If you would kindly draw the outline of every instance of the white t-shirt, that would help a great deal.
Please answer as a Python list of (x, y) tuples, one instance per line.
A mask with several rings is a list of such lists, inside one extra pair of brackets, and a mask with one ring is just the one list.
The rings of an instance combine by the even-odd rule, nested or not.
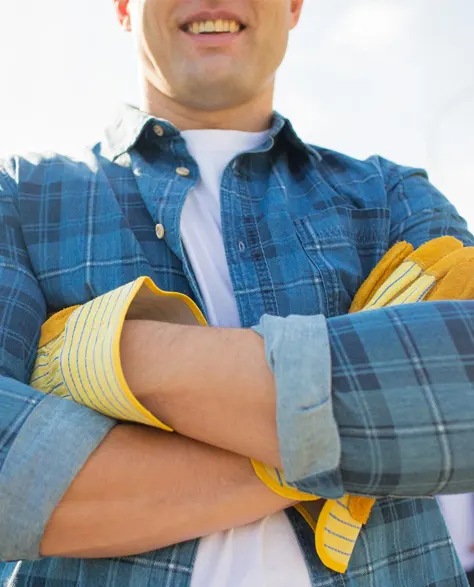
[[(224, 327), (240, 327), (240, 320), (227, 264), (222, 234), (220, 194), (221, 181), (225, 168), (238, 153), (250, 150), (264, 143), (269, 132), (253, 133), (219, 130), (194, 130), (181, 133), (187, 144), (188, 150), (199, 166), (200, 179), (195, 188), (190, 191), (185, 202), (181, 219), (181, 234), (188, 257), (191, 263), (203, 296), (210, 325)], [(246, 526), (208, 536), (201, 540), (190, 587), (310, 587), (309, 575), (297, 539), (286, 515), (282, 512)]]
[(471, 550), (474, 544), (474, 494), (462, 494), (460, 495), (443, 495), (438, 498), (449, 530), (455, 547), (465, 571), (470, 571), (474, 570), (474, 552)]

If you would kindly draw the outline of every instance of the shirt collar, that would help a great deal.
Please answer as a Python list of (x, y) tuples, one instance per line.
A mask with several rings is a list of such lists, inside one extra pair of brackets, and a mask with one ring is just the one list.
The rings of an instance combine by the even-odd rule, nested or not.
[[(170, 138), (179, 135), (180, 131), (167, 120), (155, 117), (131, 105), (124, 105), (113, 123), (106, 129), (102, 147), (102, 153), (113, 161), (126, 152), (133, 148), (141, 137), (148, 132), (156, 141), (157, 136), (153, 129), (158, 124), (162, 132), (162, 137)], [(268, 141), (272, 144), (279, 134), (295, 147), (307, 151), (311, 151), (314, 155), (314, 148), (308, 146), (299, 138), (289, 120), (275, 111)]]

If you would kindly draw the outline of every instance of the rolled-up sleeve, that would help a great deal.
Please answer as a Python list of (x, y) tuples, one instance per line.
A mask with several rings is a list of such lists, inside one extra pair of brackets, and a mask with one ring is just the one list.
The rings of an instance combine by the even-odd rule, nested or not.
[(311, 317), (293, 316), (282, 318), (266, 315), (253, 330), (264, 338), (267, 361), (275, 376), (277, 396), (277, 423), (280, 451), (286, 481), (299, 490), (327, 497), (337, 497), (343, 495), (339, 469), (341, 450), (339, 434), (333, 411), (331, 379), (331, 356), (326, 318), (320, 315)]
[(0, 224), (0, 359), (0, 560), (34, 559), (39, 557), (39, 546), (46, 524), (59, 501), (87, 459), (114, 425), (115, 421), (78, 405), (45, 395), (27, 385), (36, 356), (40, 329), (46, 315), (46, 303), (31, 266), (24, 241), (16, 205), (15, 164), (0, 167), (0, 212), (2, 220)]
[(372, 496), (426, 496), (474, 491), (474, 417), (474, 301), (437, 302), (388, 308), (324, 320), (319, 317), (264, 318), (256, 331), (264, 336), (268, 362), (275, 375), (278, 399), (278, 430), (285, 477), (289, 484), (303, 491), (329, 498), (348, 493)]
[(116, 423), (112, 420), (76, 404), (51, 396), (46, 396), (19, 382), (0, 377), (0, 438), (6, 439), (1, 447), (0, 466), (0, 558), (5, 561), (24, 559), (31, 560), (40, 558), (39, 547), (47, 523), (60, 500), (89, 457)]

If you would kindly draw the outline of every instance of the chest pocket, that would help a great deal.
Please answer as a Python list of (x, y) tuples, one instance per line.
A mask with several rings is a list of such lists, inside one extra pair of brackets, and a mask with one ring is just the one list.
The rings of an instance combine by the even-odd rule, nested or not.
[(347, 313), (353, 298), (362, 282), (387, 250), (389, 245), (390, 219), (390, 210), (385, 208), (360, 209), (341, 207), (334, 207), (294, 221), (297, 235), (315, 273), (315, 277), (322, 285), (327, 303), (326, 312), (328, 317)]

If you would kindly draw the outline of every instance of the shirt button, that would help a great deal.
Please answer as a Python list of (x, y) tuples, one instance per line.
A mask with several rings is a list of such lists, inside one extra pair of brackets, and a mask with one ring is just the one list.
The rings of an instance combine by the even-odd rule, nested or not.
[(155, 232), (158, 239), (162, 240), (164, 238), (165, 232), (164, 226), (161, 224), (157, 224), (155, 228)]
[(158, 124), (157, 124), (153, 126), (153, 130), (155, 134), (159, 137), (162, 137), (164, 134), (164, 129)]
[(189, 169), (184, 167), (179, 167), (176, 169), (176, 173), (181, 176), (184, 177), (188, 177), (190, 174), (191, 173)]

